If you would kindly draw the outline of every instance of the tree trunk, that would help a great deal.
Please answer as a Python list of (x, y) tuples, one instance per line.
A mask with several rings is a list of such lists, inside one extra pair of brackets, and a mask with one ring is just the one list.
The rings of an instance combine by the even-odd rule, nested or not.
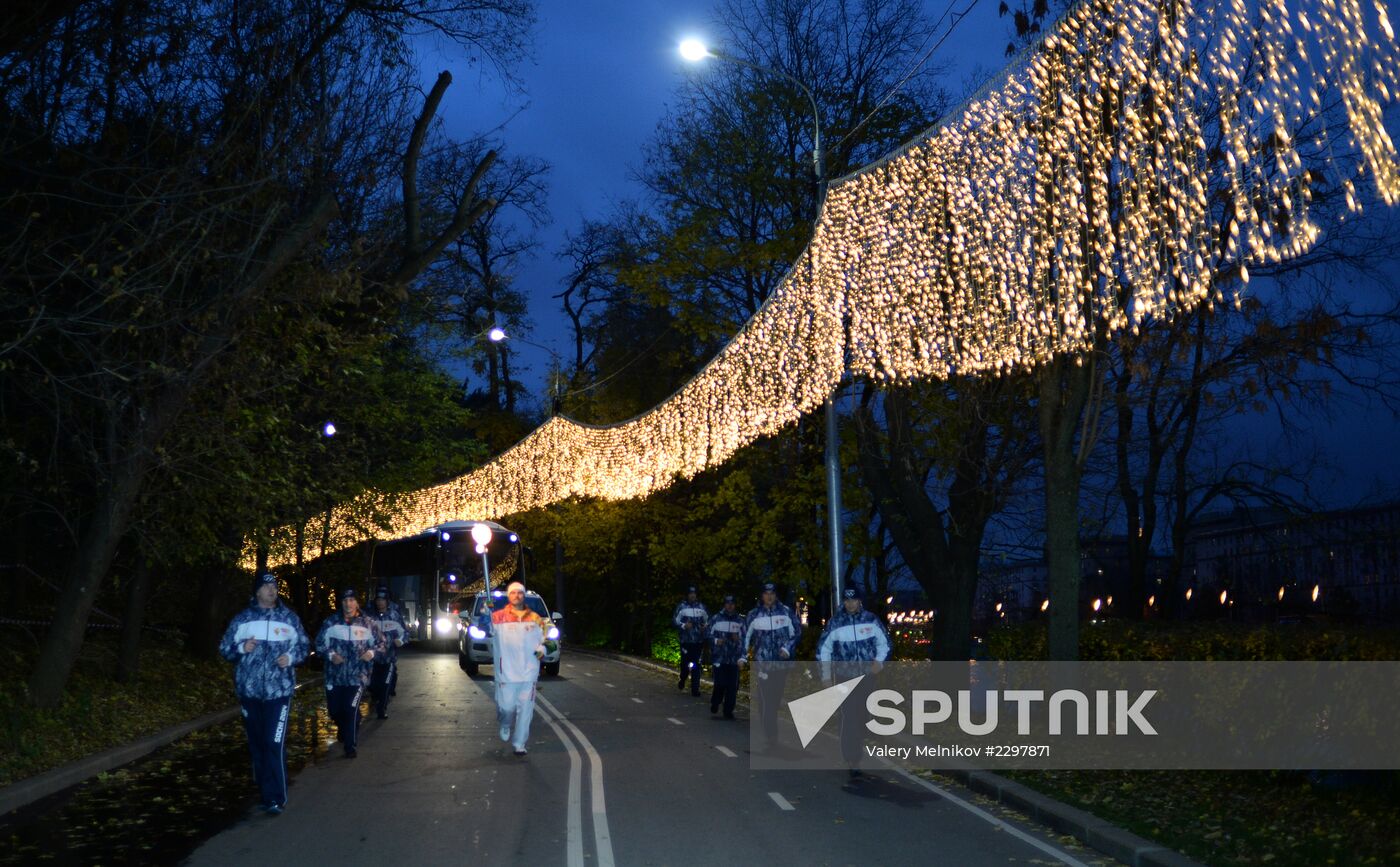
[(83, 530), (70, 572), (29, 682), (31, 701), (38, 708), (52, 708), (58, 705), (84, 639), (88, 620), (138, 496), (148, 460), (148, 451), (142, 450), (115, 466), (113, 474), (99, 490), (96, 507)]
[(1046, 521), (1045, 546), (1049, 603), (1049, 660), (1074, 660), (1078, 658), (1080, 578), (1079, 502), (1081, 470), (1078, 437), (1081, 416), (1087, 401), (1092, 372), (1090, 367), (1076, 363), (1076, 356), (1058, 355), (1041, 369), (1039, 376), (1040, 397), (1039, 412), (1044, 454)]
[(150, 584), (150, 565), (144, 553), (138, 550), (131, 581), (128, 588), (127, 601), (120, 643), (120, 650), (116, 678), (119, 682), (128, 683), (135, 681), (139, 672), (139, 658), (141, 637)]
[(310, 583), (306, 572), (305, 555), (305, 535), (306, 521), (300, 520), (296, 523), (295, 532), (295, 573), (289, 584), (293, 598), (293, 606), (303, 615), (309, 612), (311, 600), (311, 592)]
[(972, 645), (972, 618), (978, 572), (977, 561), (979, 551), (977, 547), (955, 544), (948, 571), (948, 578), (940, 586), (938, 597), (933, 601), (938, 612), (930, 653), (931, 659), (958, 661), (968, 659)]

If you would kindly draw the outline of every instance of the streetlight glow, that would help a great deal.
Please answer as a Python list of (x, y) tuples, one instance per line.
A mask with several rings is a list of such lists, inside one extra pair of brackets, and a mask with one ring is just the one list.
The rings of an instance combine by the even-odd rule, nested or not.
[(492, 327), (487, 334), (489, 340), (493, 342), (500, 342), (506, 339), (507, 336), (503, 329), (496, 327)]
[(492, 531), (490, 527), (483, 523), (478, 523), (473, 525), (470, 532), (471, 538), (480, 546), (488, 545), (492, 539)]
[(332, 437), (337, 433), (337, 429), (334, 423), (329, 421), (324, 423), (321, 429), (321, 434), (327, 437)]
[(679, 51), (682, 57), (689, 62), (696, 62), (709, 56), (709, 52), (704, 43), (697, 39), (689, 38), (681, 42), (679, 46)]

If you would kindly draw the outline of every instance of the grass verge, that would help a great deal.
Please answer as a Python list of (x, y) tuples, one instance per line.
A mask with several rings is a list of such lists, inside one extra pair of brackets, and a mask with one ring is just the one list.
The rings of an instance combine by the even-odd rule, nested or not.
[(0, 647), (0, 749), (0, 787), (84, 757), (129, 742), (211, 712), (236, 705), (230, 665), (218, 659), (191, 659), (180, 643), (152, 639), (143, 649), (138, 677), (131, 683), (116, 682), (117, 635), (104, 633), (88, 637), (58, 708), (42, 710), (29, 706), (27, 679), (37, 660), (37, 646), (17, 643), (13, 635)]

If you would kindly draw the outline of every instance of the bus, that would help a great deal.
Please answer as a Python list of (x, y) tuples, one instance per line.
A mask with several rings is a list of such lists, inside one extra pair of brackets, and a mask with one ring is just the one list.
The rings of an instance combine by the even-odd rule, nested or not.
[[(401, 609), (412, 637), (437, 650), (457, 650), (461, 611), (469, 611), (477, 593), (497, 588), (516, 580), (526, 583), (525, 551), (517, 534), (494, 521), (449, 521), (410, 537), (378, 542), (373, 547), (370, 570), (371, 584), (386, 584)], [(490, 541), (479, 547), (472, 532), (480, 524), (490, 531)]]

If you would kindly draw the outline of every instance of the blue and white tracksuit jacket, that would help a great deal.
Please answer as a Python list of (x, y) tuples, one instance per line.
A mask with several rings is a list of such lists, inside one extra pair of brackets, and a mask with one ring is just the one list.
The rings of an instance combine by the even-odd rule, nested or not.
[(740, 658), (745, 655), (744, 636), (745, 617), (737, 612), (730, 614), (722, 610), (710, 618), (706, 631), (711, 654), (711, 663), (715, 666), (737, 664)]
[[(364, 661), (360, 658), (366, 650), (374, 650), (376, 659), (382, 659), (384, 652), (383, 638), (375, 624), (361, 612), (347, 622), (340, 612), (327, 617), (316, 638), (316, 649), (325, 658), (325, 684), (327, 688), (335, 686), (359, 686), (368, 684), (374, 660)], [(329, 656), (333, 653), (337, 653), (346, 661), (340, 665), (332, 663)]]
[[(801, 634), (801, 626), (794, 612), (782, 602), (775, 602), (771, 609), (758, 605), (745, 618), (745, 636), (743, 644), (745, 655), (749, 648), (753, 648), (755, 661), (786, 661), (794, 658), (796, 646)], [(786, 651), (786, 657), (780, 653), (780, 649)]]
[(383, 644), (383, 655), (377, 654), (373, 664), (386, 664), (396, 662), (398, 649), (394, 643), (397, 638), (407, 645), (410, 639), (406, 622), (396, 607), (390, 605), (385, 612), (381, 613), (376, 610), (369, 612), (367, 616), (375, 627)]
[[(252, 760), (254, 778), (263, 807), (282, 807), (287, 801), (285, 747), (292, 698), (295, 687), (294, 667), (307, 659), (310, 641), (297, 615), (280, 601), (272, 608), (263, 608), (255, 601), (233, 618), (220, 643), (220, 654), (235, 664), (235, 682)], [(290, 660), (285, 668), (278, 666), (277, 661), (284, 653)], [(246, 653), (244, 648), (248, 639), (256, 639), (255, 647)]]
[[(822, 663), (823, 677), (857, 676), (869, 668), (858, 664), (889, 659), (891, 646), (881, 618), (864, 609), (854, 614), (849, 613), (843, 608), (828, 622), (818, 643), (816, 657)], [(833, 676), (832, 663), (837, 671)]]
[[(232, 619), (220, 643), (220, 653), (225, 659), (237, 663), (234, 675), (238, 698), (264, 701), (291, 697), (295, 688), (294, 667), (305, 660), (309, 651), (309, 639), (296, 613), (279, 600), (274, 608), (262, 608), (255, 601)], [(277, 666), (277, 659), (284, 654), (289, 655), (290, 663), (285, 669)], [(245, 653), (243, 647), (250, 637), (258, 641), (251, 652)]]
[(677, 606), (673, 615), (673, 624), (677, 627), (679, 643), (684, 644), (703, 644), (706, 639), (706, 628), (709, 615), (703, 603), (682, 600)]

